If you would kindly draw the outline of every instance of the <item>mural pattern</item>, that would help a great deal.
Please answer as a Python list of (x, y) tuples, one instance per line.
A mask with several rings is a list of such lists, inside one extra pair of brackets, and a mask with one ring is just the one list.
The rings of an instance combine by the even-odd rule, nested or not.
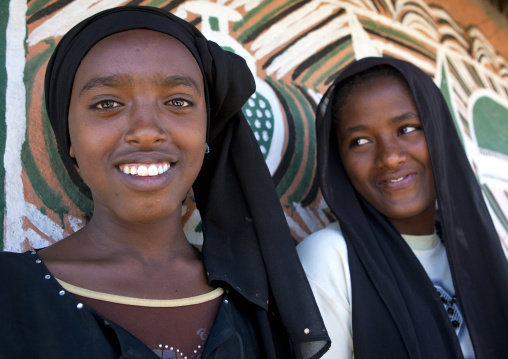
[[(351, 61), (368, 56), (384, 56), (400, 58), (410, 61), (432, 76), (447, 100), (455, 120), (459, 134), (484, 193), (505, 249), (508, 249), (508, 61), (496, 52), (485, 36), (476, 27), (460, 28), (453, 16), (436, 3), (419, 0), (286, 0), (282, 1), (240, 0), (131, 0), (12, 0), (6, 5), (0, 5), (0, 63), (5, 64), (0, 71), (0, 147), (4, 154), (0, 174), (6, 188), (0, 197), (3, 214), (3, 250), (17, 251), (46, 246), (83, 226), (93, 209), (92, 203), (75, 188), (60, 162), (43, 103), (43, 81), (46, 64), (60, 37), (77, 22), (101, 10), (116, 6), (138, 4), (163, 8), (194, 24), (210, 39), (245, 58), (255, 76), (257, 90), (243, 108), (273, 177), (279, 197), (294, 236), (298, 241), (329, 223), (332, 219), (318, 189), (315, 174), (315, 145), (314, 112), (321, 96), (340, 70)], [(190, 195), (186, 202), (182, 217), (190, 242), (198, 244), (202, 242), (199, 215)]]

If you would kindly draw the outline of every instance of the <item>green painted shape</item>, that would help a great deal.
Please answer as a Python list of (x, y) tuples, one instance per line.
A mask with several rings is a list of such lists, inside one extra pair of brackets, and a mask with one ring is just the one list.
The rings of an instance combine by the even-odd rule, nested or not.
[(280, 199), (285, 194), (291, 185), (298, 171), (303, 160), (303, 151), (297, 150), (304, 148), (304, 129), (303, 122), (296, 119), (300, 116), (300, 111), (294, 99), (289, 95), (288, 90), (289, 86), (281, 81), (276, 81), (267, 76), (266, 81), (270, 83), (285, 99), (295, 119), (294, 123), (295, 127), (295, 149), (296, 149), (288, 169), (284, 176), (279, 183), (276, 189)]
[[(51, 168), (60, 184), (71, 201), (84, 213), (91, 213), (93, 210), (93, 202), (80, 191), (69, 176), (61, 160), (55, 140), (53, 131), (45, 110), (45, 102), (43, 99), (42, 104), (42, 131), (50, 163)], [(47, 60), (51, 55), (56, 45), (52, 39), (45, 42), (50, 46), (45, 51), (32, 59), (25, 67), (25, 83), (27, 90), (27, 109), (29, 109), (32, 98), (32, 93), (34, 78), (37, 72), (40, 68)], [(33, 187), (39, 184), (41, 175), (37, 168), (36, 180), (34, 177), (35, 182), (30, 181)], [(58, 214), (62, 210), (56, 210), (48, 206)], [(61, 198), (57, 193), (52, 190), (54, 193), (50, 195), (57, 195)], [(30, 146), (26, 149), (30, 152), (32, 158)], [(62, 213), (68, 213), (68, 208), (66, 205), (67, 212)]]
[[(307, 99), (298, 91), (293, 87), (287, 87), (302, 108), (304, 113), (304, 118), (308, 119), (307, 123), (308, 137), (309, 140), (307, 162), (305, 164), (303, 175), (294, 192), (287, 198), (290, 203), (298, 203), (302, 201), (307, 193), (312, 183), (314, 171), (316, 154), (316, 145), (315, 141), (316, 137), (315, 131), (314, 112), (308, 103)], [(298, 133), (297, 131), (297, 137), (298, 135), (303, 139), (304, 137), (304, 132)], [(301, 116), (296, 118), (300, 120)], [(303, 127), (303, 119), (302, 122), (302, 129)], [(301, 149), (304, 147), (297, 147)]]
[(42, 122), (43, 126), (42, 129), (50, 164), (54, 174), (69, 198), (79, 209), (80, 211), (88, 214), (93, 212), (94, 206), (93, 201), (81, 192), (71, 179), (59, 155), (53, 131), (45, 110), (45, 105), (43, 101)]
[(152, 1), (146, 4), (146, 6), (157, 7), (161, 7), (159, 6), (168, 1), (166, 0), (152, 0)]
[[(61, 226), (64, 227), (64, 222), (63, 218), (65, 214), (69, 212), (69, 207), (64, 204), (60, 195), (48, 185), (36, 165), (29, 143), (28, 134), (27, 129), (25, 141), (22, 146), (21, 157), (22, 163), (28, 178), (35, 192), (46, 207), (59, 215), (61, 222)], [(53, 51), (53, 46), (50, 47), (30, 60), (25, 65), (24, 80), (26, 91), (26, 111), (29, 111), (32, 99), (32, 93), (34, 80), (37, 73), (41, 66), (49, 57)]]
[(202, 233), (202, 221), (200, 221), (196, 226), (194, 229), (194, 232), (198, 233)]
[[(298, 171), (300, 164), (303, 159), (303, 152), (296, 150), (294, 154), (290, 165), (286, 173), (279, 183), (276, 189), (280, 199), (284, 195), (291, 185), (294, 177)], [(270, 83), (286, 100), (291, 112), (294, 116), (298, 116), (299, 110), (294, 100), (288, 94), (286, 88), (288, 87), (285, 83), (272, 80), (271, 77), (266, 77), (266, 81)], [(295, 128), (295, 134), (296, 140), (295, 147), (296, 149), (303, 148), (304, 143), (303, 136), (298, 136), (304, 131), (302, 122), (294, 120)]]
[(463, 137), (462, 132), (460, 129), (460, 126), (455, 115), (455, 114), (451, 98), (451, 95), (449, 87), (446, 73), (444, 65), (443, 65), (441, 69), (441, 78), (440, 89), (447, 104), (455, 126), (458, 135), (462, 144), (463, 145), (464, 145), (464, 141)]
[(48, 185), (38, 169), (34, 160), (27, 138), (22, 147), (21, 157), (24, 169), (36, 194), (40, 198), (44, 205), (54, 212), (58, 214), (61, 221), (62, 228), (64, 228), (64, 223), (63, 216), (69, 212), (69, 207), (63, 204), (61, 196)]
[(485, 149), (503, 154), (508, 156), (508, 131), (505, 129), (508, 128), (508, 108), (488, 97), (480, 97), (475, 103), (473, 107), (473, 124), (475, 131), (478, 146)]
[(227, 46), (223, 46), (222, 48), (225, 52), (226, 51), (233, 53), (236, 53), (234, 49), (231, 47)]
[(402, 39), (414, 45), (425, 53), (432, 58), (436, 58), (436, 53), (427, 47), (420, 43), (416, 41), (412, 38), (406, 34), (389, 27), (383, 26), (371, 20), (360, 19), (360, 23), (365, 26), (379, 31), (384, 34), (392, 35), (396, 38)]
[(24, 76), (24, 81), (26, 92), (26, 105), (27, 115), (30, 108), (32, 99), (33, 88), (35, 77), (37, 73), (41, 67), (48, 59), (51, 55), (53, 51), (56, 43), (52, 40), (50, 41), (44, 41), (49, 45), (47, 49), (33, 57), (31, 60), (27, 61), (25, 65)]
[(0, 192), (0, 234), (2, 238), (0, 242), (0, 252), (4, 249), (3, 237), (4, 231), (4, 223), (6, 202), (5, 201), (5, 175), (4, 158), (6, 139), (6, 119), (5, 115), (6, 105), (6, 91), (7, 81), (6, 58), (6, 31), (8, 19), (8, 7), (9, 1), (7, 4), (0, 7), (0, 88), (0, 152), (2, 155), (0, 158), (0, 185), (2, 189)]
[(209, 23), (213, 31), (219, 31), (220, 29), (219, 25), (219, 21), (217, 17), (210, 16), (209, 19)]
[[(306, 70), (306, 72), (301, 81), (304, 83), (317, 71), (321, 69), (322, 69), (326, 62), (334, 56), (342, 51), (346, 48), (351, 45), (352, 41), (350, 40), (351, 41), (346, 41), (339, 46), (338, 46), (333, 50), (316, 62)], [(340, 61), (341, 65), (344, 61), (344, 59)], [(316, 85), (320, 83), (322, 81), (318, 81)], [(320, 80), (322, 77), (321, 75)], [(336, 67), (335, 64), (334, 67)]]
[(26, 15), (29, 16), (33, 15), (49, 3), (52, 0), (34, 0), (36, 1), (31, 1), (31, 2), (27, 11)]
[[(241, 43), (245, 42), (247, 38), (260, 27), (264, 26), (266, 22), (271, 20), (274, 16), (282, 10), (290, 6), (299, 0), (292, 0), (286, 2), (282, 5), (278, 7), (267, 15), (263, 16), (263, 20), (257, 23), (253, 26), (247, 29), (238, 37), (238, 41)], [(265, 0), (257, 7), (244, 16), (242, 20), (236, 23), (232, 30), (236, 31), (248, 21), (248, 20), (257, 14), (265, 8), (273, 0)]]
[(266, 160), (270, 150), (273, 138), (274, 122), (273, 110), (268, 100), (258, 92), (252, 95), (242, 108), (244, 114), (255, 136), (265, 160)]

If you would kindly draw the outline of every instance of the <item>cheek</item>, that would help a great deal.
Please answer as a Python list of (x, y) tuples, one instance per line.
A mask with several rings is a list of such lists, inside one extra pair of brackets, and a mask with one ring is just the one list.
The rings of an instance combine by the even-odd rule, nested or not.
[(204, 154), (205, 149), (206, 145), (206, 112), (203, 111), (200, 115), (194, 118), (187, 123), (183, 123), (175, 127), (169, 126), (167, 131), (171, 136), (173, 132), (176, 140), (176, 136), (180, 141), (182, 146), (184, 146), (189, 149), (196, 150)]
[(349, 155), (347, 158), (343, 158), (343, 165), (347, 175), (349, 178), (354, 189), (365, 198), (370, 202), (371, 194), (373, 190), (371, 186), (369, 185), (370, 183), (369, 179), (370, 173), (369, 159), (364, 156), (357, 155), (353, 156)]
[(77, 112), (73, 114), (69, 113), (69, 134), (72, 146), (77, 157), (80, 153), (97, 151), (120, 138), (125, 129), (124, 123), (121, 119), (113, 121), (108, 119), (100, 121), (89, 116), (84, 111), (81, 113)]
[(366, 160), (360, 156), (350, 155), (346, 156), (341, 156), (343, 163), (344, 168), (348, 176), (353, 183), (360, 183), (366, 179), (368, 173)]
[(419, 146), (415, 149), (414, 153), (418, 153), (419, 154), (417, 158), (417, 160), (421, 163), (424, 168), (428, 183), (428, 185), (432, 187), (432, 191), (434, 188), (434, 181), (433, 170), (430, 159), (430, 156), (428, 152), (428, 148), (425, 142), (426, 141), (422, 141)]
[(86, 129), (80, 130), (78, 129), (80, 136), (72, 135), (72, 131), (70, 137), (73, 153), (74, 151), (75, 159), (81, 168), (83, 163), (89, 159), (93, 161), (97, 159), (92, 158), (95, 152), (99, 151), (100, 147), (104, 142), (94, 136), (86, 131)]
[(82, 151), (88, 147), (87, 143), (91, 137), (89, 133), (89, 129), (86, 123), (86, 117), (84, 111), (79, 110), (78, 106), (73, 106), (72, 101), (71, 102), (71, 106), (69, 111), (68, 120), (68, 128), (70, 140), (72, 147), (76, 157), (80, 157), (79, 155)]
[(102, 168), (107, 165), (108, 155), (113, 144), (114, 138), (114, 134), (104, 129), (97, 131), (92, 128), (93, 126), (82, 125), (70, 127), (70, 138), (72, 147), (80, 176), (90, 187), (90, 179), (97, 177), (99, 173), (103, 172)]
[(434, 201), (436, 200), (436, 193), (434, 179), (433, 171), (430, 162), (431, 161), (427, 162), (426, 171), (426, 182), (427, 192), (429, 197), (429, 201), (433, 202)]

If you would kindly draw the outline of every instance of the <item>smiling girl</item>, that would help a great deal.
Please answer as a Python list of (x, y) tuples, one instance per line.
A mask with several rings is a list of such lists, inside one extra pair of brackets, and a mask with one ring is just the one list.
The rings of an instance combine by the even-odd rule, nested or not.
[[(196, 28), (166, 11), (154, 8), (129, 6), (104, 11), (78, 24), (62, 38), (48, 64), (45, 84), (46, 106), (64, 164), (75, 183), (94, 200), (94, 211), (90, 221), (79, 231), (49, 247), (21, 254), (5, 253), (0, 254), (1, 290), (0, 356), (7, 358), (279, 358), (309, 358), (318, 356), (327, 349), (329, 340), (301, 266), (272, 181), (254, 136), (240, 109), (254, 90), (254, 80), (243, 59), (206, 40)], [(202, 219), (204, 240), (202, 253), (188, 243), (182, 227), (182, 202), (192, 187)]]
[(325, 358), (501, 358), (508, 358), (508, 348), (505, 344), (508, 332), (508, 266), (479, 187), (457, 135), (446, 102), (430, 77), (411, 64), (396, 59), (368, 58), (352, 64), (341, 73), (321, 101), (317, 115), (318, 173), (323, 195), (338, 221), (304, 240), (297, 248), (332, 340), (332, 346)]

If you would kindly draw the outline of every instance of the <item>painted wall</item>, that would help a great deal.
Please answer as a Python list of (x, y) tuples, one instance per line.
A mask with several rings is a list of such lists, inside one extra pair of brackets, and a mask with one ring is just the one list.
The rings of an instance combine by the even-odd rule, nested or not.
[[(0, 207), (3, 217), (3, 250), (17, 251), (46, 246), (83, 226), (93, 206), (73, 185), (60, 162), (43, 103), (43, 81), (46, 64), (60, 37), (77, 22), (103, 9), (128, 4), (141, 4), (164, 8), (193, 23), (210, 39), (245, 58), (256, 78), (257, 90), (243, 109), (264, 154), (293, 234), (299, 240), (329, 223), (330, 217), (317, 186), (315, 175), (315, 147), (314, 110), (322, 95), (338, 71), (353, 60), (368, 56), (390, 56), (409, 60), (431, 75), (447, 99), (459, 133), (482, 188), (504, 246), (508, 250), (508, 63), (474, 22), (476, 17), (456, 19), (450, 9), (457, 0), (450, 0), (445, 7), (421, 0), (312, 0), (263, 1), (259, 0), (133, 0), (29, 0), (4, 0), (0, 6), (0, 62), (5, 65), (0, 68), (0, 150), (4, 153), (0, 174), (6, 191), (0, 193)], [(199, 244), (202, 240), (199, 215), (190, 196), (185, 205), (183, 220), (190, 241)], [(495, 27), (495, 44), (508, 44), (508, 33), (487, 17), (487, 23)], [(471, 3), (463, 0), (462, 7)]]

